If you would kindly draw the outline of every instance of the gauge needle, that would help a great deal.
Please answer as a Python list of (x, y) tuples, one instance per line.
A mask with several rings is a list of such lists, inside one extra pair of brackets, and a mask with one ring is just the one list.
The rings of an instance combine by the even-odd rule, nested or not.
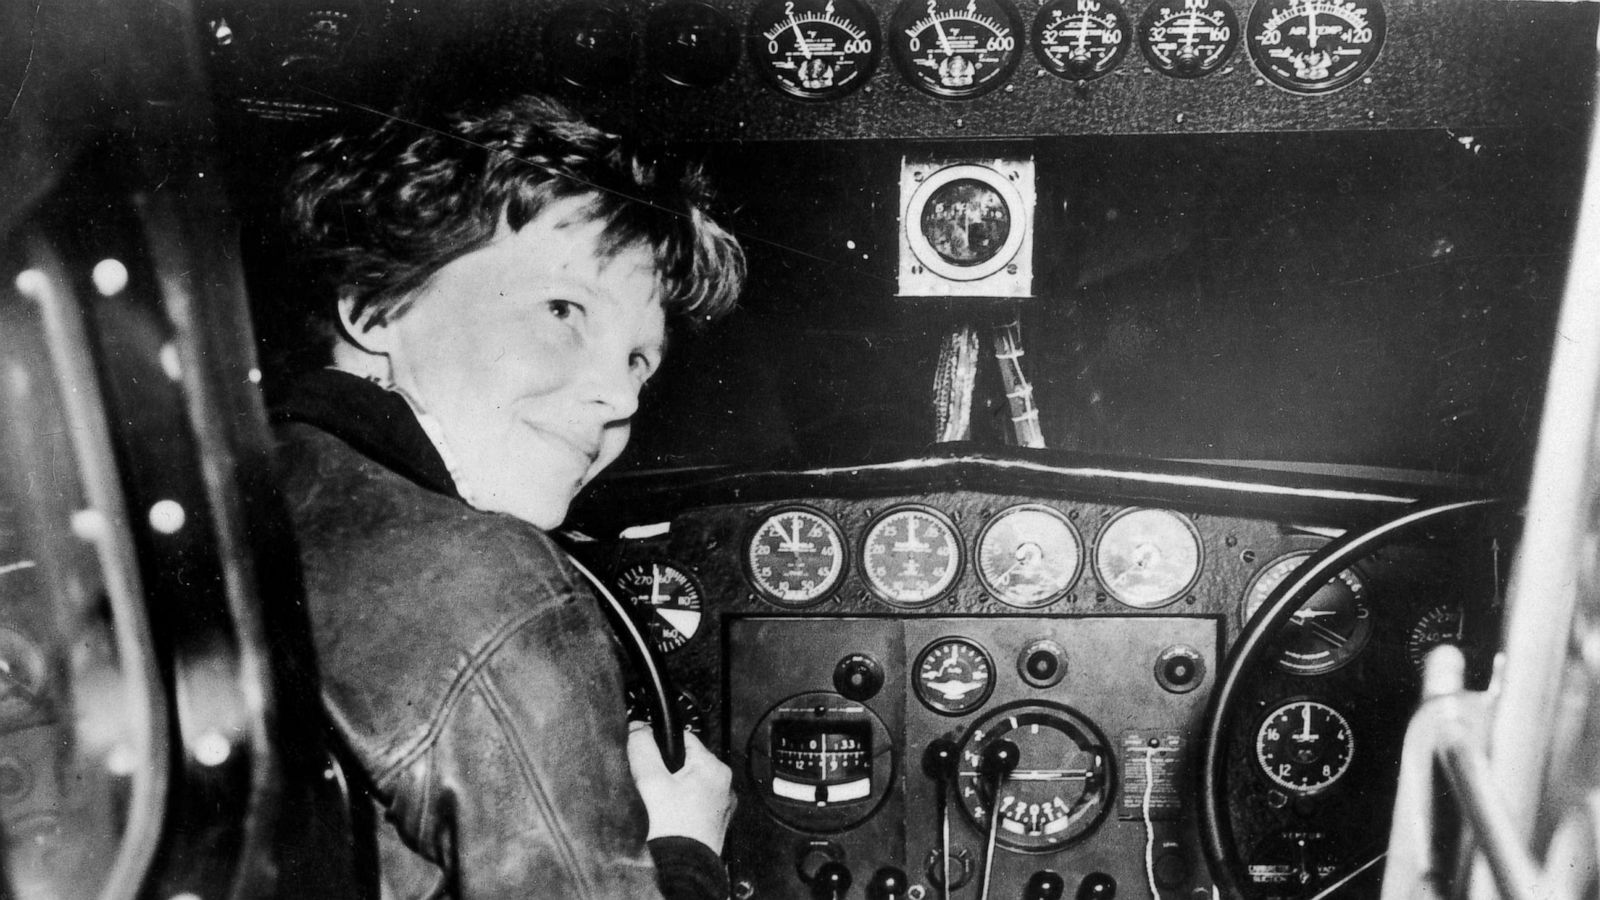
[(658, 607), (662, 605), (661, 584), (662, 579), (659, 564), (652, 564), (652, 579), (650, 603), (652, 607)]
[(1348, 643), (1348, 638), (1324, 626), (1314, 622), (1310, 622), (1306, 627), (1314, 634), (1322, 638), (1332, 644), (1339, 647), (1345, 647)]
[(1316, 9), (1312, 7), (1307, 10), (1308, 20), (1308, 39), (1310, 48), (1315, 48), (1318, 40), (1317, 19)]
[(1317, 618), (1337, 615), (1336, 611), (1327, 610), (1303, 609), (1294, 613), (1292, 617), (1296, 624), (1305, 625), (1307, 620)]
[(941, 50), (947, 55), (952, 54), (948, 40), (936, 13), (931, 17), (937, 34)]
[(1316, 736), (1312, 730), (1311, 711), (1311, 707), (1309, 703), (1302, 706), (1303, 727), (1301, 731), (1296, 737), (1299, 740), (1308, 741), (1315, 740)]
[(801, 31), (798, 23), (795, 19), (791, 18), (791, 26), (796, 38), (798, 46), (805, 58), (809, 59), (813, 56), (807, 40)]

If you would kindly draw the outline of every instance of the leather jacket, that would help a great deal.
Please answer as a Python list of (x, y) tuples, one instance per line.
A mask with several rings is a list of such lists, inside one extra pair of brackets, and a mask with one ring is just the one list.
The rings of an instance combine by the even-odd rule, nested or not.
[(474, 510), (459, 499), (446, 469), (403, 399), (349, 374), (329, 370), (306, 377), (274, 415), (279, 441), (280, 482), (297, 536), (326, 712), (363, 773), (379, 809), (378, 853), (383, 895), (396, 898), (627, 898), (659, 896), (657, 865), (669, 896), (727, 896), (726, 873), (709, 847), (685, 838), (645, 842), (646, 814), (627, 767), (625, 710), (619, 669), (602, 614), (559, 548), (540, 529), (511, 517)]

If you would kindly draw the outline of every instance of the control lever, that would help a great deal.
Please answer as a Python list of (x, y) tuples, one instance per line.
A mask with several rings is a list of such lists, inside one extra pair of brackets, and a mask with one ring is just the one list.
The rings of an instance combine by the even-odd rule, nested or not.
[(850, 870), (842, 863), (836, 860), (830, 860), (820, 865), (811, 879), (810, 890), (814, 900), (844, 900), (853, 880)]
[(998, 739), (984, 748), (979, 765), (979, 772), (982, 783), (990, 786), (989, 830), (982, 873), (982, 887), (978, 900), (989, 900), (993, 871), (993, 864), (1000, 818), (1000, 793), (1008, 777), (1016, 767), (1020, 756), (1020, 750), (1015, 743), (1005, 739)]
[(925, 752), (922, 760), (924, 773), (935, 782), (937, 811), (939, 822), (943, 896), (948, 900), (951, 889), (951, 832), (948, 799), (948, 789), (955, 781), (960, 748), (949, 738), (938, 738), (931, 742)]

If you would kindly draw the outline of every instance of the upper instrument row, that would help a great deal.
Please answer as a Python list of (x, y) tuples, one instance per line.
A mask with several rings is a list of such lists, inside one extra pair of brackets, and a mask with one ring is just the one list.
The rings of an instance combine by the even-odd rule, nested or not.
[[(760, 0), (751, 10), (743, 35), (748, 61), (772, 90), (803, 101), (831, 101), (863, 87), (875, 70), (886, 42), (895, 67), (909, 84), (934, 97), (957, 100), (975, 98), (1006, 85), (1030, 46), (1041, 69), (1077, 83), (1107, 76), (1121, 64), (1136, 41), (1149, 69), (1174, 78), (1194, 79), (1223, 69), (1243, 36), (1255, 68), (1269, 82), (1294, 93), (1317, 94), (1336, 90), (1359, 80), (1377, 59), (1385, 38), (1386, 16), (1381, 0), (1254, 0), (1242, 25), (1230, 0), (1155, 0), (1138, 12), (1137, 21), (1120, 0), (1045, 0), (1028, 26), (1013, 0), (899, 0), (883, 29), (866, 0)], [(731, 77), (740, 60), (740, 29), (727, 12), (700, 0), (672, 0), (653, 9), (645, 22), (644, 50), (649, 66), (668, 82), (690, 87), (711, 87)], [(625, 81), (631, 72), (635, 34), (627, 14), (617, 7), (575, 0), (557, 11), (544, 33), (545, 52), (560, 78), (580, 87), (606, 87)]]

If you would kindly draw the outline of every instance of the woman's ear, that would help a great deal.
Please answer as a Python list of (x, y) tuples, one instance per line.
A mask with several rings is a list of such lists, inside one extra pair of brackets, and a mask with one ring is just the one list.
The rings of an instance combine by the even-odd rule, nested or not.
[(387, 322), (371, 305), (357, 313), (355, 298), (341, 296), (337, 303), (338, 322), (344, 339), (364, 352), (374, 355), (388, 355), (391, 350), (392, 330)]

